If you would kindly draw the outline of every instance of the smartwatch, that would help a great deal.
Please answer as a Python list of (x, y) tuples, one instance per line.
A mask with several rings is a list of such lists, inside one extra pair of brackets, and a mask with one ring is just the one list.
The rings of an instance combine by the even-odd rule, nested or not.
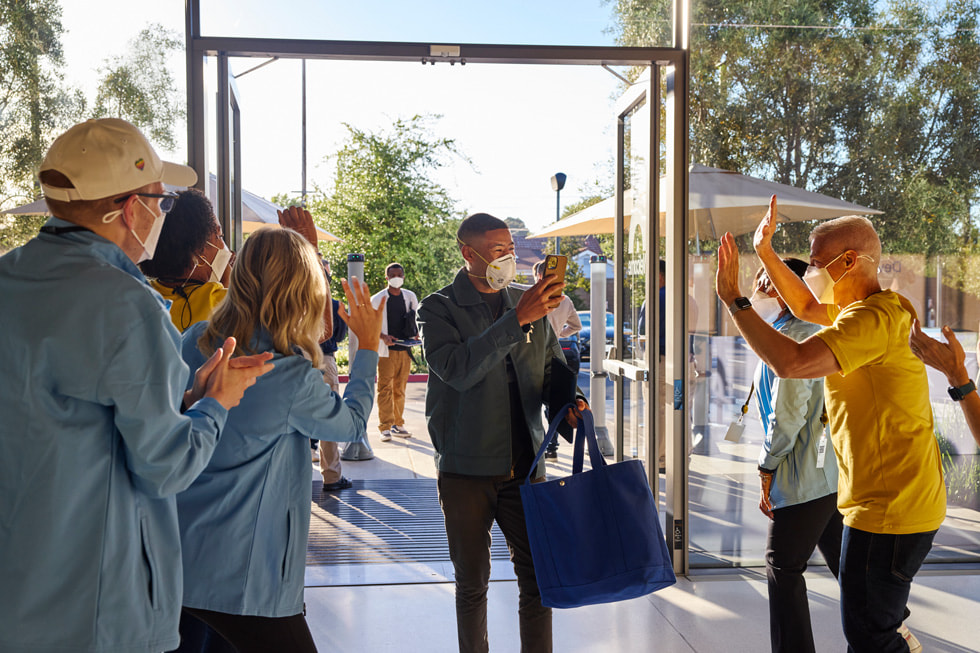
[(948, 395), (955, 401), (961, 401), (972, 392), (976, 391), (976, 384), (971, 380), (961, 386), (948, 388)]
[(751, 308), (752, 305), (749, 299), (743, 296), (737, 298), (729, 305), (728, 310), (733, 317), (739, 311)]

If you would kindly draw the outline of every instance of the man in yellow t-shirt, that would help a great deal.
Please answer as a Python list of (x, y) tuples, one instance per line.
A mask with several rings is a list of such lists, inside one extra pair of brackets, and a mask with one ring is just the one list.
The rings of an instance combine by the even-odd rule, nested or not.
[(915, 312), (904, 297), (881, 289), (876, 275), (882, 247), (871, 223), (865, 217), (851, 216), (822, 223), (811, 233), (810, 267), (802, 281), (774, 252), (770, 239), (775, 231), (776, 197), (755, 235), (755, 248), (775, 288), (797, 318), (827, 327), (799, 343), (777, 332), (754, 312), (739, 290), (738, 252), (731, 234), (724, 235), (719, 252), (717, 295), (729, 308), (736, 326), (753, 350), (781, 378), (825, 378), (825, 395), (839, 471), (838, 505), (845, 523), (840, 564), (841, 616), (849, 650), (858, 653), (905, 651), (918, 644), (903, 623), (912, 580), (931, 548), (932, 541), (945, 516), (946, 496), (924, 365), (909, 349), (908, 338)]

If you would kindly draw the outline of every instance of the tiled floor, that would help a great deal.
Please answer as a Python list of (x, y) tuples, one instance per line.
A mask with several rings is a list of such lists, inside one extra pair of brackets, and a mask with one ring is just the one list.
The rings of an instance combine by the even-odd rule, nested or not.
[[(752, 652), (768, 650), (768, 603), (763, 569), (722, 572), (698, 572), (653, 595), (624, 602), (554, 612), (555, 652), (623, 652), (688, 653)], [(451, 573), (451, 564), (435, 570), (404, 570), (397, 565), (350, 565), (345, 570), (308, 567), (306, 597), (308, 619), (320, 652), (336, 651), (448, 653), (456, 650), (453, 584), (445, 581)], [(926, 653), (963, 653), (980, 651), (980, 630), (974, 621), (980, 613), (980, 569), (961, 570), (934, 566), (920, 572), (915, 581), (909, 605), (912, 612), (908, 624), (918, 636)], [(376, 418), (369, 422), (369, 440), (375, 454), (374, 460), (344, 463), (344, 475), (354, 479), (408, 478), (435, 478), (431, 446), (426, 434), (422, 404), (424, 384), (412, 383), (409, 389), (405, 423), (416, 436), (380, 443)], [(496, 563), (489, 594), (488, 622), (491, 651), (519, 651), (516, 584), (508, 561)], [(817, 651), (845, 651), (838, 613), (838, 592), (835, 580), (821, 566), (807, 574)], [(428, 572), (432, 582), (418, 582)]]

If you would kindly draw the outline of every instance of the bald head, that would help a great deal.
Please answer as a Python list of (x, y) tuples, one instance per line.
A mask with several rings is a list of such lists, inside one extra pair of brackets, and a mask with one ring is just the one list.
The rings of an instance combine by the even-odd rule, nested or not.
[(824, 265), (829, 261), (828, 256), (832, 258), (847, 250), (853, 250), (859, 255), (869, 256), (876, 268), (881, 258), (881, 243), (871, 221), (862, 216), (846, 216), (818, 224), (811, 233), (810, 238), (812, 256), (821, 258)]

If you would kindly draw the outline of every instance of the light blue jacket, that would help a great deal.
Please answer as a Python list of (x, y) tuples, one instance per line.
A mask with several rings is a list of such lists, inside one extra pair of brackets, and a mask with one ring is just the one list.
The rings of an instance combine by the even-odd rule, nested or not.
[[(762, 416), (766, 414), (765, 405), (772, 406), (769, 420), (762, 419), (766, 437), (759, 459), (760, 467), (776, 470), (770, 495), (774, 509), (805, 503), (837, 492), (838, 472), (837, 460), (829, 437), (827, 437), (823, 468), (817, 468), (818, 446), (824, 428), (820, 420), (824, 405), (824, 383), (822, 378), (810, 379), (781, 379), (776, 376), (761, 362), (755, 371), (756, 402)], [(817, 332), (821, 327), (798, 319), (787, 313), (772, 324), (776, 330), (799, 342)]]
[[(300, 355), (274, 355), (274, 368), (247, 390), (240, 405), (230, 411), (222, 439), (206, 469), (188, 490), (178, 496), (181, 540), (184, 551), (184, 606), (232, 614), (277, 617), (302, 613), (306, 548), (309, 530), (311, 491), (310, 438), (340, 442), (356, 440), (364, 431), (372, 407), (378, 355), (364, 349), (357, 354), (343, 400), (324, 383), (322, 374)], [(196, 344), (208, 323), (200, 321), (184, 332), (182, 350), (185, 361), (194, 366), (206, 359)], [(271, 337), (263, 329), (251, 342), (252, 351), (272, 351)]]
[(158, 652), (175, 648), (182, 586), (175, 494), (189, 485), (207, 463), (227, 413), (214, 399), (204, 399), (181, 416), (179, 409), (190, 372), (179, 355), (179, 337), (159, 296), (138, 269), (114, 243), (54, 218), (46, 227), (68, 229), (58, 234), (43, 233), (28, 244), (0, 258), (0, 600), (0, 650), (9, 653), (48, 651)]

